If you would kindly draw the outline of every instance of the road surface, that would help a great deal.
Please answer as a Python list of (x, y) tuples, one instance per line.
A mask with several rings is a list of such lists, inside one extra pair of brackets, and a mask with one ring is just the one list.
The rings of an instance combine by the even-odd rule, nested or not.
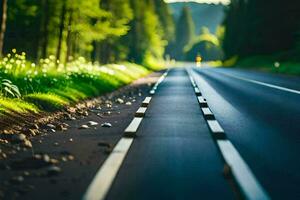
[[(137, 133), (138, 137), (134, 141), (105, 199), (221, 199), (236, 199), (232, 188), (222, 174), (224, 163), (206, 124), (187, 73), (184, 68), (172, 69), (157, 91), (149, 107), (146, 115)], [(192, 68), (191, 74), (208, 103), (216, 118), (225, 131), (228, 138), (253, 173), (257, 180), (272, 199), (299, 199), (300, 170), (300, 161), (299, 157), (300, 145), (300, 79), (268, 74), (234, 69), (210, 68)]]
[(233, 193), (222, 174), (223, 164), (220, 156), (209, 133), (207, 126), (200, 110), (199, 105), (190, 81), (185, 69), (176, 69), (171, 71), (154, 96), (148, 111), (147, 116), (143, 121), (137, 134), (138, 136), (135, 140), (106, 199), (126, 199), (130, 200), (147, 199), (199, 199), (199, 197), (207, 199), (216, 199), (220, 198), (220, 193), (224, 199), (233, 199)]
[[(300, 108), (300, 79), (288, 77), (234, 69), (216, 69), (210, 68), (202, 69), (196, 68), (193, 74), (196, 82), (201, 86), (203, 95), (207, 100), (209, 105), (217, 119), (225, 130), (230, 141), (234, 144), (238, 151), (250, 167), (257, 178), (273, 199), (300, 199), (300, 193), (299, 189), (300, 183)], [(284, 89), (291, 89), (296, 91), (289, 91)], [(265, 85), (261, 83), (266, 83), (271, 85)]]

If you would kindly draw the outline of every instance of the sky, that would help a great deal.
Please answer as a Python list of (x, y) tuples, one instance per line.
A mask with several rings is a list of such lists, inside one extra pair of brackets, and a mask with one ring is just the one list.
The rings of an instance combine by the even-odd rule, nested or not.
[(168, 3), (175, 2), (190, 2), (190, 1), (202, 3), (218, 3), (229, 4), (230, 0), (166, 0), (164, 1)]

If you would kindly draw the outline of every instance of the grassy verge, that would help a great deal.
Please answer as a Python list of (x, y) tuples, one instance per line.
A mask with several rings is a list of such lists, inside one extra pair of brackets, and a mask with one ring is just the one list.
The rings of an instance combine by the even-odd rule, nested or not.
[(291, 62), (285, 61), (281, 62), (276, 60), (277, 59), (272, 56), (255, 56), (247, 58), (241, 59), (234, 65), (235, 67), (251, 69), (268, 72), (282, 74), (293, 75), (300, 76), (300, 63), (298, 62)]
[(110, 92), (121, 86), (131, 83), (132, 81), (144, 76), (151, 72), (151, 68), (129, 63), (112, 64), (103, 66), (87, 62), (84, 58), (80, 58), (71, 62), (66, 65), (59, 64), (52, 55), (46, 59), (40, 60), (39, 65), (26, 61), (26, 53), (18, 54), (13, 49), (13, 53), (8, 55), (0, 61), (0, 79), (1, 83), (0, 102), (0, 119), (12, 113), (16, 114), (37, 113), (44, 111), (55, 111), (85, 99), (98, 96), (106, 92)]

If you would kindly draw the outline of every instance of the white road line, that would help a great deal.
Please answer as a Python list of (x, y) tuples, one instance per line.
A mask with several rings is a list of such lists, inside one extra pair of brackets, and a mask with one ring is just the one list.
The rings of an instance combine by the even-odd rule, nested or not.
[(144, 117), (147, 109), (147, 107), (140, 107), (137, 111), (135, 115), (137, 117)]
[(245, 78), (239, 77), (233, 75), (229, 75), (225, 73), (221, 72), (218, 72), (218, 73), (234, 78), (248, 82), (249, 82), (261, 85), (272, 88), (284, 91), (293, 93), (298, 94), (300, 95), (300, 91), (288, 88), (275, 85), (267, 83), (254, 80)]
[(255, 177), (248, 166), (235, 148), (230, 141), (226, 140), (217, 140), (217, 143), (224, 158), (226, 162), (230, 167), (234, 177), (239, 185), (242, 191), (246, 198), (246, 199), (253, 200), (266, 200), (270, 199), (267, 193), (256, 179)]
[(194, 77), (192, 77), (189, 75), (190, 80), (192, 84), (192, 85), (194, 88), (197, 87), (193, 78)]
[(195, 87), (194, 90), (196, 95), (199, 96), (201, 95), (201, 93), (198, 87)]
[(201, 107), (207, 107), (208, 106), (207, 102), (202, 96), (198, 96), (197, 98), (199, 103)]
[(139, 117), (135, 117), (129, 125), (125, 130), (125, 133), (135, 133), (137, 130), (143, 118)]
[(166, 77), (168, 73), (169, 72), (165, 72), (158, 80), (155, 84), (150, 92), (151, 95), (154, 95), (156, 90), (157, 90), (158, 86), (163, 82)]
[[(232, 174), (237, 183), (239, 187), (246, 199), (253, 200), (269, 200), (270, 198), (267, 193), (255, 177), (251, 170), (242, 158), (238, 152), (232, 144), (226, 137), (224, 130), (218, 122), (217, 120), (207, 120), (208, 125), (212, 133), (215, 134), (214, 137), (226, 164), (230, 166)], [(203, 115), (212, 113), (208, 107), (206, 108), (202, 108)], [(198, 101), (203, 103), (206, 100), (202, 96), (198, 97)]]
[(121, 166), (124, 159), (127, 154), (130, 147), (133, 141), (133, 138), (122, 138), (115, 147), (109, 156), (99, 170), (91, 183), (88, 188), (84, 196), (83, 195), (83, 200), (103, 200), (108, 192), (116, 176), (118, 171)]
[(213, 114), (209, 108), (203, 108), (201, 109), (204, 115), (213, 115)]
[(214, 133), (224, 133), (224, 131), (220, 124), (219, 124), (217, 120), (207, 120), (207, 122), (211, 131)]
[(152, 98), (153, 97), (146, 97), (144, 101), (142, 102), (142, 106), (145, 107), (149, 105)]
[(149, 93), (152, 95), (156, 94), (155, 93), (155, 90), (153, 88)]
[(210, 120), (214, 119), (214, 115), (208, 107), (204, 108), (206, 107), (200, 109), (202, 110), (202, 111), (205, 118), (205, 119)]
[(157, 83), (157, 87), (160, 83), (162, 83), (165, 78), (165, 76), (161, 76), (158, 81)]
[[(85, 200), (104, 200), (118, 172), (127, 154), (129, 149), (133, 142), (134, 138), (123, 137), (119, 141), (104, 163), (100, 168), (97, 173), (87, 190), (82, 199)], [(137, 130), (143, 119), (142, 117), (135, 117), (125, 130), (125, 135), (135, 134)], [(136, 115), (141, 115), (146, 113), (147, 107), (141, 107), (137, 110)], [(151, 97), (146, 97), (142, 104), (148, 106), (151, 100)], [(157, 82), (155, 88), (163, 81), (165, 76), (167, 76), (168, 70), (163, 76), (160, 80), (160, 82)], [(155, 94), (155, 89), (154, 92)]]

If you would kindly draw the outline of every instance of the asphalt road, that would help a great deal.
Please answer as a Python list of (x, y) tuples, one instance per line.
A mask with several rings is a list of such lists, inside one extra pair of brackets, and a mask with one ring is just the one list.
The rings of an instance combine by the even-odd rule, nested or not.
[(190, 81), (185, 69), (172, 69), (164, 82), (159, 87), (152, 101), (145, 117), (137, 133), (138, 137), (135, 139), (121, 168), (108, 194), (107, 199), (129, 200), (142, 199), (181, 199), (234, 199), (234, 194), (222, 173), (224, 164), (215, 144), (214, 143), (202, 114)]
[[(194, 68), (193, 75), (216, 118), (225, 130), (229, 139), (233, 144), (250, 167), (257, 178), (262, 185), (270, 195), (272, 199), (300, 199), (300, 192), (299, 188), (300, 184), (300, 116), (300, 79), (291, 77), (233, 69)], [(285, 90), (290, 89), (295, 91)]]

